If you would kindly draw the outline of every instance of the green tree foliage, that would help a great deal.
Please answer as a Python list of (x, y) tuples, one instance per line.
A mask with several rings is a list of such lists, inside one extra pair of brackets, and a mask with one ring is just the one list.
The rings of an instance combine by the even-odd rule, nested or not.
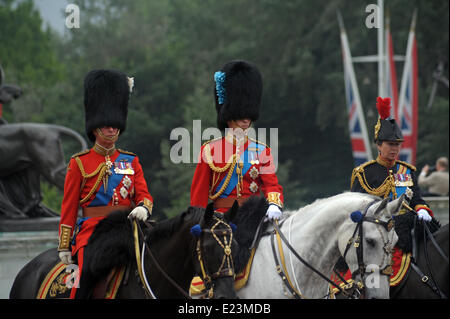
[[(254, 62), (261, 70), (264, 82), (263, 103), (256, 128), (279, 128), (279, 163), (278, 176), (284, 188), (287, 208), (296, 208), (315, 199), (332, 195), (348, 189), (353, 162), (347, 125), (341, 48), (336, 13), (339, 9), (343, 16), (353, 56), (377, 54), (376, 29), (365, 28), (366, 6), (374, 1), (329, 0), (237, 0), (223, 1), (205, 0), (135, 1), (115, 0), (74, 0), (80, 8), (80, 29), (66, 30), (64, 38), (43, 30), (26, 45), (37, 46), (45, 39), (51, 58), (27, 71), (11, 53), (5, 54), (0, 46), (0, 59), (25, 74), (24, 83), (32, 88), (38, 102), (31, 104), (29, 113), (33, 121), (55, 123), (70, 127), (84, 135), (83, 78), (88, 71), (95, 68), (115, 68), (135, 77), (135, 88), (131, 96), (127, 128), (119, 142), (119, 147), (135, 152), (139, 155), (151, 193), (155, 199), (155, 213), (168, 216), (179, 213), (189, 205), (190, 184), (196, 164), (174, 164), (169, 157), (171, 147), (178, 141), (170, 139), (170, 132), (178, 126), (192, 131), (193, 120), (202, 119), (202, 129), (216, 124), (213, 94), (213, 75), (225, 62), (235, 59), (244, 59)], [(432, 109), (425, 109), (433, 82), (432, 74), (441, 59), (446, 64), (444, 73), (448, 78), (448, 1), (400, 0), (386, 0), (385, 5), (390, 11), (395, 54), (404, 55), (413, 9), (418, 8), (417, 38), (419, 61), (419, 93), (420, 105), (418, 166), (433, 162), (437, 156), (448, 156), (448, 90), (440, 86)], [(355, 70), (371, 139), (376, 120), (377, 64), (357, 64)], [(30, 1), (0, 0), (0, 18), (8, 20), (7, 24), (19, 24), (4, 14), (25, 6), (29, 12), (20, 18), (21, 24), (42, 23)], [(51, 90), (34, 81), (44, 78), (40, 72), (50, 73)], [(404, 64), (396, 63), (399, 82)], [(9, 53), (17, 39), (7, 39)], [(71, 152), (79, 151), (72, 146)]]

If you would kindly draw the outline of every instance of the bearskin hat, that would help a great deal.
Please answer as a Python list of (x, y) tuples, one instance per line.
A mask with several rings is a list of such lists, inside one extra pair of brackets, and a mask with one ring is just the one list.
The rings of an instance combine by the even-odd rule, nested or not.
[(86, 76), (84, 80), (84, 103), (85, 109), (86, 131), (87, 135), (92, 142), (96, 141), (92, 131), (99, 127), (108, 126), (114, 127), (120, 129), (120, 134), (125, 131), (127, 118), (130, 89), (128, 77), (122, 72), (114, 70), (92, 70)]
[(215, 75), (216, 85), (214, 91), (217, 115), (217, 124), (219, 129), (223, 130), (228, 127), (227, 122), (233, 120), (248, 118), (255, 122), (259, 117), (259, 110), (261, 102), (262, 90), (262, 77), (257, 67), (250, 63), (242, 60), (227, 62), (218, 73), (223, 77), (218, 81)]
[(374, 141), (377, 142), (386, 141), (403, 142), (404, 140), (401, 130), (394, 119), (390, 118), (390, 111), (391, 107), (390, 102), (390, 98), (384, 98), (378, 97), (376, 106), (380, 116), (375, 127), (375, 132)]

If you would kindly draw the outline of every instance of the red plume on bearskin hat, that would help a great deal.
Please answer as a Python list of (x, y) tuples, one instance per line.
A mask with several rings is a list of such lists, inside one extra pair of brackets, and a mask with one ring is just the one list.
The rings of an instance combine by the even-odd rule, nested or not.
[(377, 100), (376, 107), (380, 116), (375, 127), (375, 142), (388, 141), (403, 142), (404, 140), (401, 130), (398, 126), (394, 119), (391, 119), (390, 116), (391, 104), (390, 106), (391, 99), (378, 97)]
[(92, 131), (99, 127), (108, 126), (114, 127), (120, 129), (120, 134), (125, 131), (127, 117), (130, 88), (128, 78), (124, 73), (114, 70), (92, 70), (86, 76), (84, 82), (84, 99), (86, 126), (86, 132), (90, 140), (94, 143), (95, 137)]

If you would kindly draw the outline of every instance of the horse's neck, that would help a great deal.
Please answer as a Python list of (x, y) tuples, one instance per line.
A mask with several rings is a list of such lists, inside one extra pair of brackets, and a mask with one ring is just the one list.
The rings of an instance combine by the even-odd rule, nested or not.
[[(187, 292), (191, 281), (195, 273), (192, 260), (192, 253), (195, 248), (195, 241), (193, 237), (185, 238), (181, 235), (177, 235), (164, 239), (158, 239), (150, 244), (150, 248), (158, 263), (167, 275), (172, 279), (182, 288)], [(172, 298), (179, 294), (178, 290), (158, 271), (155, 265), (147, 255), (148, 262), (146, 268), (147, 273), (152, 277), (150, 284), (158, 298)], [(153, 277), (152, 274), (158, 274)], [(189, 233), (187, 230), (185, 233)]]
[[(292, 214), (283, 224), (281, 229), (299, 255), (304, 259), (312, 266), (327, 277), (331, 275), (333, 266), (339, 257), (338, 239), (338, 235), (345, 219), (344, 214), (336, 210), (331, 210), (327, 208), (320, 209), (312, 207), (311, 209), (297, 212)], [(313, 287), (302, 292), (307, 296), (312, 297), (319, 297), (326, 294), (326, 281), (317, 276), (294, 256), (286, 250), (285, 254), (289, 260), (289, 264), (293, 263), (296, 277), (300, 287)], [(293, 258), (292, 262), (289, 258)]]
[(316, 256), (322, 262), (335, 257), (339, 252), (337, 244), (339, 229), (342, 225), (344, 218), (341, 212), (331, 211), (329, 209), (313, 210), (295, 213), (283, 223), (282, 231), (290, 234), (291, 240), (291, 244), (297, 249), (304, 251), (312, 256)]

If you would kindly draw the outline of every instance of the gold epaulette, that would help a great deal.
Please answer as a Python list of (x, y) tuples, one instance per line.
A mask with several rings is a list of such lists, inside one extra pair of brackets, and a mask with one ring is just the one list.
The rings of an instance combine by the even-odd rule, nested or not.
[(72, 154), (72, 158), (78, 157), (86, 154), (89, 153), (90, 149), (85, 149), (87, 150), (84, 150), (73, 155)]
[(219, 140), (223, 138), (224, 137), (217, 137), (219, 138), (212, 139), (208, 141), (206, 141), (206, 142), (201, 145), (204, 146), (208, 144), (217, 140)]
[(396, 160), (396, 162), (408, 167), (409, 168), (414, 171), (418, 170), (417, 169), (415, 166), (405, 162), (404, 161)]
[(130, 155), (137, 156), (135, 153), (127, 151), (121, 149), (117, 149), (118, 152)]
[(376, 160), (372, 160), (368, 161), (362, 164), (355, 169), (359, 169), (357, 168), (362, 169), (363, 169), (367, 166), (372, 164), (376, 162)]
[(376, 160), (371, 160), (369, 161), (364, 163), (353, 169), (351, 179), (351, 181), (350, 190), (353, 186), (354, 181), (358, 174), (360, 174), (364, 172), (364, 168), (367, 166), (372, 164), (376, 162)]
[(270, 148), (268, 145), (260, 141), (250, 137), (248, 137), (250, 140), (264, 146), (267, 148)]
[(380, 186), (376, 188), (374, 188), (369, 185), (365, 176), (365, 170), (364, 172), (365, 167), (370, 165), (376, 162), (376, 160), (371, 160), (355, 168), (352, 173), (351, 184), (350, 188), (352, 188), (354, 182), (357, 178), (363, 190), (369, 194), (385, 198), (388, 196), (391, 191), (395, 194), (395, 183), (392, 174), (389, 174)]

